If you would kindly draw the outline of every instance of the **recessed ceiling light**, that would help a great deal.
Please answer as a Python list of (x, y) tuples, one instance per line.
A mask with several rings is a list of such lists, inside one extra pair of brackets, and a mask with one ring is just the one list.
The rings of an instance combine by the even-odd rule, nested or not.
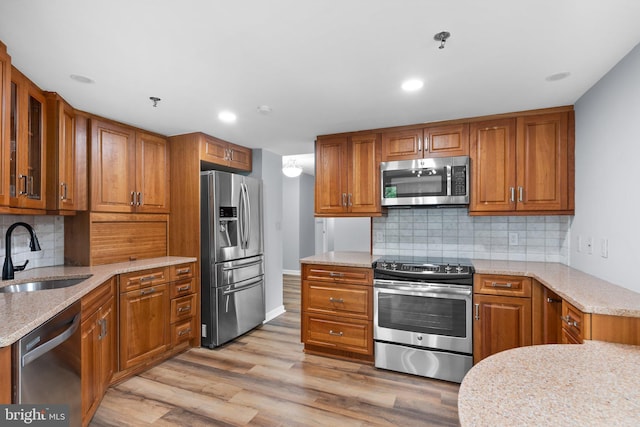
[(422, 88), (424, 84), (422, 80), (416, 79), (410, 79), (405, 81), (404, 81), (401, 86), (404, 91), (410, 92), (412, 91), (416, 91)]
[(257, 107), (257, 111), (262, 114), (266, 115), (271, 113), (272, 112), (272, 108), (270, 106), (266, 105), (261, 105)]
[(219, 121), (220, 120), (227, 123), (232, 123), (236, 121), (237, 117), (233, 112), (227, 111), (223, 111), (218, 114)]
[(549, 82), (561, 80), (566, 78), (572, 73), (568, 72), (560, 72), (548, 76), (544, 79)]
[(88, 77), (81, 75), (80, 75), (73, 74), (69, 77), (73, 80), (77, 82), (88, 84), (94, 83), (94, 80)]

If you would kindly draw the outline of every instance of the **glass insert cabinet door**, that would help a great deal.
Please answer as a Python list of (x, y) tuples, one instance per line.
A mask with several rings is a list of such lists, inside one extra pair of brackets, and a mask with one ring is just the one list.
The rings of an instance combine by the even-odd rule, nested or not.
[(11, 207), (40, 208), (45, 208), (44, 187), (44, 174), (45, 98), (41, 91), (19, 73), (11, 83), (10, 142), (10, 183), (9, 190)]

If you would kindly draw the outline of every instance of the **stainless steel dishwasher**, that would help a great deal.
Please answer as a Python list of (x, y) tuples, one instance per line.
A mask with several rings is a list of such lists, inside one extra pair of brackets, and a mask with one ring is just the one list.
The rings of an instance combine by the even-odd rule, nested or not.
[(78, 301), (48, 321), (19, 340), (13, 347), (14, 378), (13, 399), (15, 404), (59, 404), (68, 405), (69, 426), (81, 426), (81, 355), (80, 302)]

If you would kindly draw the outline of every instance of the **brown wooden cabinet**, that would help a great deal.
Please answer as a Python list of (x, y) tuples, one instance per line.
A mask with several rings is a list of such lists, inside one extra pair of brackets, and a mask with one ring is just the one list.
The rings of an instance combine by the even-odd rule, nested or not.
[(57, 94), (52, 92), (46, 92), (47, 144), (50, 154), (47, 158), (47, 201), (46, 206), (48, 211), (74, 211), (86, 209), (86, 135), (86, 128), (82, 134), (84, 137), (77, 141), (76, 116), (75, 110)]
[(9, 206), (10, 202), (9, 188), (10, 154), (10, 130), (11, 108), (10, 104), (11, 98), (11, 59), (7, 52), (6, 46), (0, 41), (0, 206)]
[(115, 294), (115, 278), (112, 278), (81, 299), (82, 309), (81, 340), (82, 367), (81, 374), (82, 402), (82, 425), (88, 425), (110, 383), (115, 370), (117, 346), (117, 330), (116, 313), (114, 300)]
[(378, 216), (382, 214), (380, 195), (380, 174), (379, 170), (380, 156), (380, 134), (355, 134), (318, 137), (315, 149), (316, 168), (315, 177), (315, 216)]
[(252, 150), (205, 134), (201, 134), (200, 152), (200, 156), (203, 161), (222, 166), (244, 171), (252, 171)]
[(46, 130), (45, 107), (46, 101), (44, 93), (34, 84), (14, 67), (12, 67), (11, 74), (10, 114), (9, 183), (10, 206), (16, 208), (39, 209), (44, 210), (46, 206), (46, 167), (45, 160), (47, 156), (45, 138)]
[(532, 345), (549, 344), (556, 344), (562, 342), (561, 335), (561, 322), (562, 298), (536, 280), (532, 280)]
[(150, 361), (164, 353), (169, 348), (169, 324), (168, 320), (169, 304), (168, 268), (145, 270), (138, 272), (119, 275), (119, 290), (120, 294), (119, 313), (120, 324), (119, 335), (119, 370), (121, 371), (136, 367)]
[(573, 111), (563, 111), (552, 113), (529, 115), (471, 123), (470, 156), (472, 164), (472, 190), (469, 210), (471, 215), (508, 214), (526, 213), (531, 214), (572, 214), (574, 209), (573, 196)]
[(562, 324), (562, 343), (567, 344), (581, 344), (586, 339), (591, 339), (591, 314), (584, 313), (565, 300), (562, 300), (562, 314), (561, 318)]
[(91, 210), (102, 212), (143, 213), (169, 213), (169, 148), (165, 138), (140, 131), (115, 123), (91, 119)]
[(512, 348), (531, 345), (532, 341), (531, 292), (531, 279), (526, 277), (476, 274), (474, 278), (474, 342), (473, 355), (475, 363), (493, 354)]
[(305, 346), (305, 352), (322, 354), (373, 362), (373, 316), (372, 269), (309, 264), (302, 264), (302, 322), (301, 339)]
[(175, 265), (170, 268), (170, 277), (173, 282), (170, 285), (170, 344), (171, 348), (182, 347), (186, 347), (190, 344), (194, 346), (200, 344), (195, 342), (198, 337), (196, 326), (198, 321), (199, 303), (194, 275), (195, 269), (195, 263), (187, 263), (185, 264)]
[(427, 157), (443, 157), (469, 155), (469, 125), (465, 123), (457, 124), (391, 131), (382, 133), (382, 150), (381, 161), (412, 160)]
[(12, 346), (0, 347), (0, 404), (12, 404)]

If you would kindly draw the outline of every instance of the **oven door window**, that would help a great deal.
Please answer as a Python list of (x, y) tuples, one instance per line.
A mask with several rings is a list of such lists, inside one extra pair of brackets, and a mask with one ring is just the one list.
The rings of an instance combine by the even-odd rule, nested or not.
[(381, 293), (378, 296), (378, 326), (386, 328), (428, 334), (464, 338), (466, 337), (466, 300), (392, 294)]
[(384, 198), (422, 197), (427, 196), (447, 196), (447, 175), (445, 169), (440, 167), (427, 167), (407, 170), (399, 170), (383, 171), (383, 180)]

